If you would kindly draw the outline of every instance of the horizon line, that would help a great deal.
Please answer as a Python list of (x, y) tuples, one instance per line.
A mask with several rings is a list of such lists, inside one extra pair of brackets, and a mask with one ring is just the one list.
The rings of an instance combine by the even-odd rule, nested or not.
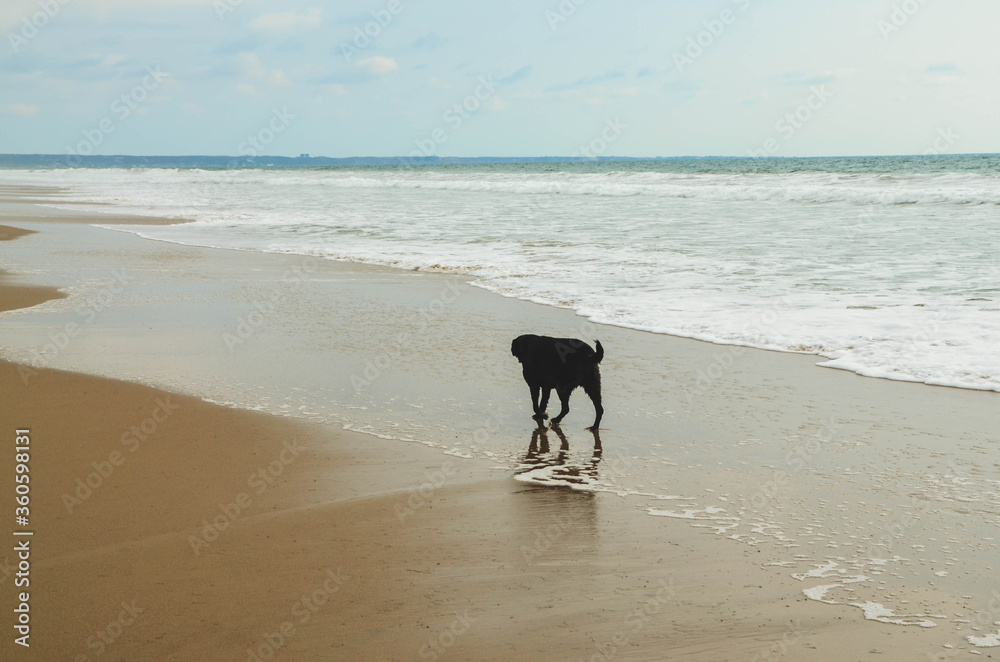
[(606, 156), (551, 155), (537, 156), (495, 156), (491, 155), (469, 156), (408, 156), (404, 155), (388, 156), (363, 155), (343, 156), (329, 156), (304, 153), (295, 156), (277, 155), (172, 154), (96, 154), (86, 155), (59, 153), (0, 153), (0, 158), (31, 158), (87, 160), (114, 159), (181, 159), (190, 158), (213, 159), (227, 159), (238, 162), (253, 162), (257, 160), (275, 159), (304, 161), (313, 160), (347, 161), (352, 160), (372, 160), (422, 162), (471, 160), (534, 161), (542, 160), (576, 162), (615, 161), (737, 159), (746, 160), (838, 159), (875, 158), (917, 158), (985, 156), (1000, 156), (1000, 152), (967, 152), (961, 153), (930, 154), (926, 153), (823, 155), (801, 156), (767, 155), (762, 156), (746, 155), (724, 155), (628, 156), (624, 155)]

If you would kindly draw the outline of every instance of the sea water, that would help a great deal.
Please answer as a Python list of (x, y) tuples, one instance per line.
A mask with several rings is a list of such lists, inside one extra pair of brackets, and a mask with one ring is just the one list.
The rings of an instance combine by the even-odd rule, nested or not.
[[(868, 376), (999, 391), (1000, 387), (1000, 156), (808, 159), (711, 159), (397, 167), (205, 170), (142, 169), (76, 169), (59, 171), (56, 180), (70, 187), (66, 200), (113, 203), (117, 212), (192, 218), (193, 224), (137, 228), (142, 236), (186, 244), (306, 254), (413, 269), (452, 271), (476, 277), (476, 284), (500, 294), (572, 309), (597, 322), (729, 344), (818, 354), (825, 365)], [(52, 183), (52, 171), (22, 171), (0, 173), (2, 181)]]

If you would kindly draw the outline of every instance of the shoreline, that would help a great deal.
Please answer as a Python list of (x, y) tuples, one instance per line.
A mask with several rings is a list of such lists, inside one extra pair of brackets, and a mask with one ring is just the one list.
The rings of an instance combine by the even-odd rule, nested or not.
[[(847, 372), (861, 377), (938, 387), (1000, 393), (1000, 385), (992, 384), (984, 377), (979, 377), (983, 382), (970, 381), (962, 377), (943, 378), (936, 376), (919, 377), (892, 367), (860, 365), (854, 363), (840, 364), (842, 350), (799, 349), (754, 344), (741, 340), (716, 339), (711, 334), (695, 333), (685, 334), (681, 332), (658, 330), (653, 327), (619, 321), (587, 320), (588, 325), (600, 327), (608, 327), (684, 340), (690, 340), (716, 346), (730, 348), (733, 352), (745, 349), (813, 357), (815, 367)], [(541, 300), (520, 294), (506, 293), (486, 284), (488, 277), (454, 270), (422, 267), (405, 267), (390, 263), (332, 257), (322, 257), (340, 264), (446, 276), (456, 276), (491, 294), (527, 303), (564, 310), (577, 317), (586, 318), (583, 312), (552, 300)], [(264, 249), (196, 243), (148, 235), (137, 229), (118, 228), (113, 226), (133, 224), (126, 219), (112, 220), (108, 223), (110, 228), (146, 239), (174, 245), (215, 250), (229, 250), (270, 255), (297, 255), (310, 260), (314, 255), (304, 252), (290, 253)], [(155, 216), (142, 216), (134, 225), (161, 225), (185, 223), (190, 219), (165, 219), (158, 223)], [(878, 310), (868, 306), (848, 306), (845, 310), (860, 309)], [(762, 315), (763, 319), (778, 308), (775, 304)], [(920, 334), (926, 334), (926, 327), (920, 327)]]
[[(91, 556), (66, 553), (51, 560), (51, 582), (66, 586), (78, 611), (86, 612), (88, 586), (72, 583), (74, 577), (92, 578), (89, 562), (108, 569), (109, 595), (164, 590), (141, 570), (154, 560), (174, 569), (174, 588), (153, 619), (141, 620), (109, 652), (118, 657), (215, 656), (247, 660), (246, 650), (289, 621), (296, 632), (281, 649), (301, 660), (326, 656), (412, 658), (428, 651), (462, 657), (586, 658), (623, 636), (622, 656), (683, 655), (684, 659), (748, 659), (782, 644), (794, 659), (828, 659), (832, 650), (862, 659), (873, 649), (901, 661), (939, 650), (941, 640), (963, 646), (944, 621), (931, 630), (867, 622), (855, 607), (831, 607), (803, 597), (801, 583), (757, 560), (762, 548), (727, 542), (703, 529), (657, 517), (609, 492), (568, 491), (513, 480), (507, 470), (480, 453), (471, 461), (444, 455), (451, 432), (468, 429), (446, 406), (428, 411), (425, 419), (445, 423), (424, 433), (442, 443), (429, 448), (378, 438), (375, 427), (364, 436), (291, 417), (277, 417), (185, 399), (184, 412), (205, 409), (196, 429), (210, 467), (191, 465), (202, 447), (181, 438), (128, 482), (85, 501), (98, 526), (115, 518), (118, 501), (136, 505), (120, 529), (90, 531)], [(602, 343), (617, 350), (604, 387), (616, 411), (604, 436), (605, 459), (627, 457), (647, 437), (669, 442), (671, 459), (694, 467), (720, 462), (720, 475), (740, 476), (739, 457), (725, 440), (751, 440), (769, 430), (815, 432), (826, 416), (819, 406), (832, 397), (849, 410), (865, 408), (839, 427), (841, 437), (868, 440), (856, 452), (876, 460), (878, 420), (937, 435), (952, 426), (973, 453), (996, 416), (976, 413), (985, 398), (962, 395), (915, 395), (927, 386), (866, 378), (840, 371), (832, 377), (807, 376), (807, 359), (747, 348), (728, 372), (700, 391), (695, 368), (713, 365), (716, 346), (697, 341), (600, 326)], [(71, 457), (44, 459), (45, 474), (60, 485), (72, 484), (91, 460), (104, 467), (124, 430), (153, 414), (139, 406), (128, 416), (115, 407), (115, 397), (154, 403), (169, 392), (131, 383), (41, 369), (28, 386), (45, 390), (44, 404), (21, 393), (18, 408), (40, 418), (53, 408), (68, 411), (57, 435), (93, 433)], [(447, 402), (451, 392), (437, 383), (460, 375), (464, 417), (494, 416), (484, 448), (503, 449), (509, 428), (523, 455), (525, 394), (505, 356), (475, 370), (504, 386), (496, 394), (447, 367), (424, 365), (416, 335), (373, 386), (375, 394), (416, 392), (410, 403)], [(350, 353), (377, 358), (370, 348), (385, 342), (373, 320), (392, 318), (401, 330), (421, 317), (393, 289), (419, 287), (423, 302), (432, 301), (445, 283), (461, 279), (342, 266), (318, 268), (315, 287), (357, 288), (358, 301), (338, 299), (347, 329), (359, 325), (361, 337), (337, 335), (346, 374), (358, 368)], [(448, 319), (429, 321), (444, 343), (435, 354), (469, 343), (468, 320), (481, 319), (472, 331), (487, 334), (472, 349), (485, 354), (515, 326), (533, 323), (556, 329), (578, 324), (570, 313), (485, 292), (460, 296)], [(245, 491), (268, 516), (238, 518), (229, 533), (205, 551), (215, 564), (200, 567), (186, 537), (197, 532), (188, 515), (229, 504)], [(259, 500), (244, 476), (282, 452), (274, 440), (293, 429), (308, 438), (309, 468), (292, 462), (284, 487), (268, 487)], [(296, 258), (256, 253), (229, 260), (240, 276), (275, 280)], [(290, 614), (311, 583), (346, 597), (342, 610), (318, 611), (304, 624)], [(123, 311), (164, 322), (128, 300), (103, 312), (87, 344), (137, 326), (117, 321)], [(53, 492), (39, 508), (51, 514), (52, 539), (66, 550), (78, 521)], [(292, 338), (317, 344), (322, 325), (286, 337), (267, 325), (238, 346), (236, 351), (273, 349)], [(174, 245), (149, 249), (144, 263), (162, 268), (216, 252)], [(664, 392), (635, 381), (643, 359), (667, 365), (679, 383)], [(578, 394), (566, 426), (573, 453), (587, 448), (586, 436), (574, 429), (589, 416), (589, 403)], [(140, 365), (188, 370), (178, 354), (156, 359), (150, 344), (129, 336)], [(187, 627), (202, 633), (205, 641), (186, 642), (161, 630), (175, 612), (191, 615)], [(101, 236), (102, 230), (73, 236), (83, 254), (125, 245)], [(799, 480), (831, 471), (820, 452), (805, 456), (806, 471), (784, 470)], [(743, 460), (781, 465), (786, 448), (771, 450), (751, 444)], [(450, 461), (446, 483), (412, 502), (399, 498), (445, 473)], [(423, 649), (429, 634), (453, 632), (454, 649)], [(182, 510), (155, 520), (157, 488)], [(257, 454), (237, 455), (243, 470), (219, 472), (247, 438)], [(186, 487), (172, 486), (164, 475), (168, 466), (192, 476)], [(196, 610), (189, 605), (199, 585), (220, 584)], [(30, 238), (40, 249), (65, 229), (55, 226)], [(197, 334), (166, 351), (193, 351), (202, 363)], [(935, 425), (926, 403), (959, 412)], [(244, 310), (265, 299), (233, 289)], [(224, 620), (214, 614), (223, 612), (238, 626), (212, 642)], [(124, 445), (122, 472), (139, 466)], [(129, 560), (125, 578), (113, 572), (123, 552)], [(19, 334), (24, 315), (0, 321)], [(77, 640), (95, 627), (73, 621)], [(701, 475), (689, 487), (720, 488)], [(142, 331), (157, 342), (172, 328)], [(73, 402), (80, 392), (94, 394), (86, 407)], [(231, 603), (254, 604), (270, 598), (246, 614)], [(225, 328), (211, 327), (215, 352)], [(669, 511), (671, 503), (653, 499), (650, 507)], [(626, 620), (646, 604), (647, 619)], [(791, 604), (802, 617), (798, 626), (787, 615)], [(358, 399), (356, 405), (374, 407), (383, 401)], [(626, 623), (643, 624), (633, 637)], [(66, 638), (59, 654), (74, 652)], [(720, 407), (734, 420), (718, 421)], [(335, 486), (316, 486), (335, 475)], [(337, 498), (354, 490), (350, 502)]]
[[(141, 235), (196, 245), (294, 251), (424, 269), (440, 266), (477, 274), (482, 284), (530, 300), (573, 307), (591, 320), (715, 342), (818, 353), (817, 362), (869, 376), (1000, 391), (1000, 365), (986, 347), (998, 340), (990, 295), (997, 274), (987, 255), (954, 261), (955, 268), (936, 277), (921, 267), (934, 261), (919, 233), (903, 232), (908, 251), (892, 251), (858, 240), (876, 229), (867, 213), (877, 211), (886, 226), (913, 229), (940, 203), (943, 216), (935, 235), (946, 246), (962, 246), (961, 226), (989, 238), (995, 229), (984, 209), (965, 207), (965, 196), (989, 202), (994, 196), (985, 172), (966, 187), (945, 177), (940, 188), (925, 189), (919, 176), (890, 179), (859, 173), (860, 178), (758, 177), (724, 168), (711, 177), (694, 181), (665, 172), (585, 174), (563, 169), (542, 172), (502, 167), (492, 175), (414, 171), (409, 173), (317, 172), (284, 175), (263, 170), (245, 172), (62, 170), (60, 181), (79, 186), (86, 199), (133, 205), (142, 213), (202, 219), (192, 227), (131, 229)], [(537, 202), (552, 202), (551, 211), (582, 219), (590, 213), (609, 218), (632, 195), (643, 215), (622, 217), (644, 240), (628, 248), (602, 223), (586, 223), (564, 241), (537, 241), (531, 226), (547, 217)], [(463, 208), (475, 189), (486, 204), (482, 214), (463, 215), (456, 224), (440, 213), (423, 214), (439, 202)], [(355, 224), (372, 204), (388, 213), (371, 217), (373, 235)], [(524, 218), (538, 219), (521, 228), (510, 202), (527, 194)], [(871, 286), (851, 267), (851, 254), (873, 269)], [(50, 182), (48, 170), (22, 177), (8, 172), (9, 181)], [(795, 231), (796, 218), (815, 225), (815, 232)], [(750, 253), (714, 239), (739, 238)], [(670, 229), (671, 237), (656, 233), (659, 217)], [(783, 240), (767, 240), (771, 221)], [(881, 206), (880, 200), (900, 195), (899, 204)], [(282, 190), (292, 197), (269, 199), (270, 192)], [(982, 288), (983, 298), (961, 294)], [(814, 213), (796, 216), (815, 202)], [(769, 221), (768, 204), (779, 215)]]
[[(835, 364), (842, 358), (812, 349), (804, 350), (751, 344), (741, 341), (718, 340), (698, 334), (686, 335), (623, 322), (587, 321), (590, 326), (611, 327), (683, 340), (691, 340), (729, 349), (734, 354), (745, 349), (813, 357), (816, 367), (842, 371), (866, 378), (920, 384), (928, 386), (1000, 393), (1000, 386), (969, 383), (953, 383), (934, 378), (924, 379), (882, 368)], [(315, 257), (305, 253), (288, 253), (263, 249), (193, 243), (143, 234), (140, 230), (115, 227), (121, 225), (176, 225), (191, 222), (189, 219), (99, 213), (96, 218), (106, 218), (111, 229), (171, 245), (213, 250), (236, 251), (272, 255), (299, 255), (303, 260)], [(459, 274), (458, 278), (477, 282), (474, 286), (495, 295), (520, 301), (567, 311), (575, 316), (583, 318), (584, 314), (574, 309), (554, 302), (537, 300), (519, 295), (505, 293), (484, 284), (487, 279), (473, 274)], [(399, 271), (453, 276), (458, 272), (417, 267), (413, 269), (386, 263), (322, 257), (341, 264)], [(77, 210), (52, 208), (54, 214), (72, 218)], [(41, 188), (28, 185), (24, 187), (12, 186), (0, 187), (0, 204), (3, 204), (2, 193), (4, 188), (13, 190)], [(99, 205), (114, 208), (104, 203), (62, 201), (66, 205)], [(67, 190), (51, 187), (51, 193)], [(23, 200), (29, 203), (48, 203), (43, 201)], [(927, 333), (922, 326), (919, 332)], [(848, 306), (848, 310), (859, 307)], [(105, 224), (95, 223), (99, 227)]]
[[(18, 277), (0, 269), (0, 312), (29, 308), (53, 299), (66, 297), (64, 293), (54, 287), (23, 285), (10, 282)], [(4, 225), (0, 225), (0, 241), (11, 241), (35, 233), (34, 231)]]

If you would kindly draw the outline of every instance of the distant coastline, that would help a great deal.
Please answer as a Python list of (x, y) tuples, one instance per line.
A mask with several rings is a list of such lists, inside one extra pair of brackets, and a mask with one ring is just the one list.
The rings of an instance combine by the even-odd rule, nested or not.
[(350, 157), (341, 158), (303, 155), (296, 157), (272, 156), (210, 156), (200, 155), (178, 156), (83, 155), (49, 154), (0, 154), (0, 167), (11, 168), (53, 168), (76, 167), (106, 168), (110, 167), (189, 168), (227, 168), (361, 166), (494, 164), (501, 163), (591, 162), (704, 159), (733, 157), (581, 157), (563, 156), (541, 157)]
[(274, 156), (217, 156), (201, 155), (167, 156), (34, 154), (0, 154), (0, 168), (68, 168), (73, 167), (96, 168), (193, 168), (216, 169), (321, 167), (472, 165), (509, 164), (649, 162), (680, 161), (744, 161), (811, 162), (827, 160), (848, 160), (919, 159), (952, 160), (971, 156), (987, 158), (997, 156), (993, 154), (960, 154), (935, 156), (915, 155), (885, 156), (805, 157), (688, 156), (652, 157), (604, 156), (589, 157), (569, 156), (520, 157), (447, 157), (431, 156), (409, 157), (405, 156), (389, 157), (364, 156), (336, 158), (321, 156), (301, 155), (296, 157)]

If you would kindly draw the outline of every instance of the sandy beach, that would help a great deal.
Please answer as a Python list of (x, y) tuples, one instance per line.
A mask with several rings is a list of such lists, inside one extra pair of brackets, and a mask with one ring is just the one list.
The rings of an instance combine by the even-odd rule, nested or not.
[[(994, 657), (1000, 648), (972, 647), (968, 639), (996, 632), (995, 539), (961, 485), (996, 478), (997, 394), (870, 379), (816, 367), (816, 357), (724, 346), (588, 323), (569, 311), (498, 297), (456, 276), (157, 242), (94, 225), (138, 225), (135, 219), (38, 207), (53, 190), (2, 190), (0, 316), (4, 434), (31, 429), (31, 652), (4, 638), (3, 659), (144, 660), (903, 660)], [(575, 395), (562, 440), (555, 431), (533, 432), (526, 388), (508, 351), (510, 337), (528, 330), (601, 339), (608, 351), (604, 372), (606, 418), (599, 453), (584, 426), (593, 412), (582, 394)], [(0, 585), (8, 618), (17, 604), (13, 552), (7, 551)], [(884, 553), (859, 571), (848, 552), (869, 545)], [(0, 490), (13, 494), (14, 454), (0, 460)], [(948, 546), (937, 564), (914, 559), (914, 546)], [(911, 607), (907, 614), (877, 612), (869, 593)], [(924, 474), (938, 476), (918, 491), (905, 488)], [(569, 489), (582, 474), (600, 489)]]
[[(52, 299), (64, 296), (57, 288), (19, 285), (14, 282), (10, 275), (0, 270), (0, 312), (5, 311), (31, 307)], [(0, 241), (9, 241), (33, 233), (32, 231), (6, 226), (0, 226)]]

